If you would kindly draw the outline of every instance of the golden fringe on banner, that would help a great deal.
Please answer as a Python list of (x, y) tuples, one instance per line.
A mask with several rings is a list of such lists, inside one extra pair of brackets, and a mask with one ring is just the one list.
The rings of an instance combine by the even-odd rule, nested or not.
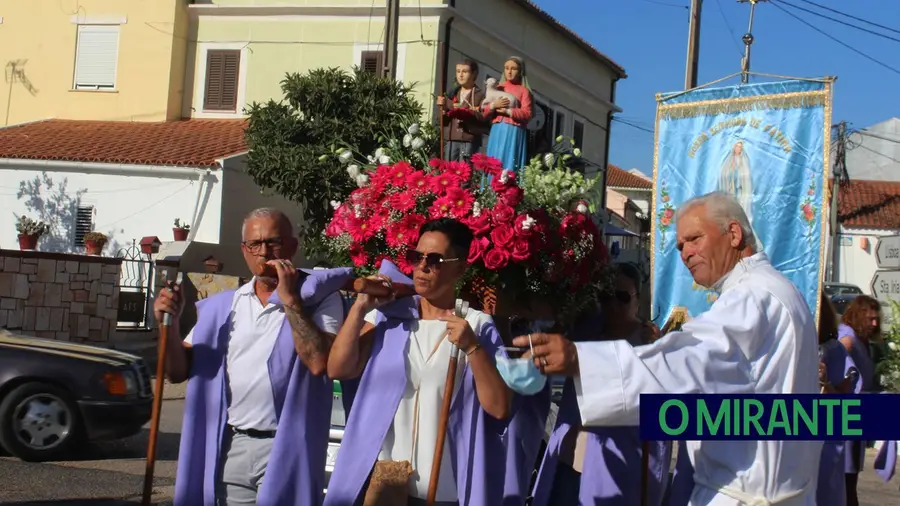
[(660, 119), (671, 120), (745, 112), (756, 110), (789, 109), (821, 107), (825, 106), (829, 99), (829, 93), (824, 90), (810, 92), (799, 92), (724, 99), (663, 105), (659, 106)]

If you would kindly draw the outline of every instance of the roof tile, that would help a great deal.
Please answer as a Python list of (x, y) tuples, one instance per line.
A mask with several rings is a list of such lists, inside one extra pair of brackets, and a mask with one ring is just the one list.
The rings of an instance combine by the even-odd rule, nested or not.
[(852, 180), (848, 183), (844, 183), (840, 186), (838, 219), (842, 225), (849, 227), (879, 229), (900, 229), (900, 182), (863, 180)]
[(244, 135), (247, 120), (188, 120), (149, 123), (144, 122), (81, 121), (52, 119), (0, 129), (0, 158), (172, 166), (205, 167), (214, 166), (219, 158), (247, 151)]
[(632, 189), (651, 190), (653, 185), (651, 181), (631, 173), (609, 163), (607, 174), (607, 187), (612, 188), (625, 188)]

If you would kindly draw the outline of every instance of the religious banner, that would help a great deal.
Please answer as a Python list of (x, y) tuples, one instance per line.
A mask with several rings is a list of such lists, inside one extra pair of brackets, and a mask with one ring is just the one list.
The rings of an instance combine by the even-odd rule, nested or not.
[(666, 321), (674, 310), (686, 311), (688, 319), (706, 311), (717, 298), (715, 291), (697, 285), (682, 261), (677, 247), (675, 218), (680, 205), (693, 197), (715, 191), (728, 192), (736, 198), (748, 216), (759, 249), (765, 251), (774, 266), (794, 283), (817, 316), (824, 261), (828, 191), (832, 87), (833, 79), (797, 80), (706, 89), (658, 95), (653, 181), (654, 185), (651, 243), (653, 317)]

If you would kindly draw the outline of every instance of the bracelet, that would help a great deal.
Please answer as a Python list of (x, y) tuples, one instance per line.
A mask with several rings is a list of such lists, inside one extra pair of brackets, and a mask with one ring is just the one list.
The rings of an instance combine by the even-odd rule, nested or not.
[(466, 356), (470, 356), (471, 355), (476, 351), (481, 348), (481, 344), (480, 343), (476, 343), (469, 351), (466, 351)]

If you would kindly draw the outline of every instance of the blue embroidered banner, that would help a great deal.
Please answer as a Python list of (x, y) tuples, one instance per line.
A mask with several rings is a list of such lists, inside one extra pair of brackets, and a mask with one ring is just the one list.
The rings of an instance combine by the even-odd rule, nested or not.
[(651, 250), (653, 312), (664, 322), (676, 308), (685, 308), (691, 317), (706, 311), (716, 299), (716, 293), (695, 284), (677, 251), (675, 214), (681, 204), (693, 197), (719, 190), (733, 194), (747, 213), (759, 244), (769, 257), (773, 265), (788, 277), (806, 297), (809, 306), (818, 315), (818, 293), (821, 288), (827, 203), (830, 145), (832, 80), (817, 81), (788, 81), (699, 90), (678, 94), (658, 95)]

